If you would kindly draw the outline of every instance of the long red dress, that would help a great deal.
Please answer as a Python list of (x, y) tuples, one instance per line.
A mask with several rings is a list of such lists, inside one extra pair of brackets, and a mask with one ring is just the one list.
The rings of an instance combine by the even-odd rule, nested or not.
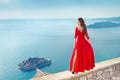
[(86, 35), (84, 35), (84, 31), (81, 32), (78, 28), (77, 26), (75, 29), (75, 33), (74, 38), (76, 39), (77, 38), (74, 49), (73, 50), (71, 58), (70, 63), (69, 71), (72, 71), (73, 63), (73, 59), (75, 54), (75, 50), (76, 50), (77, 56), (76, 57), (76, 61), (74, 67), (74, 72), (78, 73), (79, 72), (84, 72), (84, 70), (88, 70), (93, 69), (94, 66), (95, 68), (95, 65), (94, 52), (92, 47), (88, 41), (86, 40), (84, 36), (86, 36), (87, 39), (89, 39), (89, 37), (86, 29)]

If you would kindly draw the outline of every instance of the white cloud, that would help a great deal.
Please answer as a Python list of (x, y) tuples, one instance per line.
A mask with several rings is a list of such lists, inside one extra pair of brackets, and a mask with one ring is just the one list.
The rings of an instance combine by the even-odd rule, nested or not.
[(97, 7), (89, 6), (91, 7), (85, 6), (67, 6), (66, 4), (66, 8), (64, 5), (64, 7), (60, 7), (44, 8), (37, 8), (29, 9), (25, 8), (26, 6), (29, 7), (28, 5), (23, 5), (21, 4), (20, 6), (19, 1), (21, 0), (0, 0), (0, 3), (4, 5), (0, 5), (0, 19), (17, 18), (70, 18), (85, 17), (91, 18), (102, 17), (109, 17), (120, 16), (120, 11), (119, 7)]
[(13, 1), (11, 0), (0, 0), (0, 3), (11, 3)]
[(120, 11), (117, 10), (119, 9), (112, 9), (108, 10), (110, 9), (94, 8), (95, 9), (91, 8), (84, 8), (86, 7), (82, 8), (83, 7), (79, 8), (63, 8), (65, 9), (61, 8), (52, 9), (38, 10), (18, 10), (14, 9), (16, 10), (6, 11), (1, 11), (0, 13), (0, 17), (1, 19), (10, 18), (71, 18), (84, 17), (91, 18), (95, 18), (100, 17), (98, 18), (105, 17), (111, 17), (120, 16)]

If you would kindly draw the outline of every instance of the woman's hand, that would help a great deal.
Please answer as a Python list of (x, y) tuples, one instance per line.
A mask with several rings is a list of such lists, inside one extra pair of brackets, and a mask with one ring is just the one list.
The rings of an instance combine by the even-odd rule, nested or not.
[(91, 38), (87, 39), (89, 38), (85, 38), (92, 47), (92, 45), (90, 39)]
[(91, 42), (89, 38), (88, 41), (91, 46)]

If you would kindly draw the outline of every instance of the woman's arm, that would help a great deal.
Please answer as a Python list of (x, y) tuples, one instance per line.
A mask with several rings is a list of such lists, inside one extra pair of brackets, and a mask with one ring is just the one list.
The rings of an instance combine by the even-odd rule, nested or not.
[(76, 42), (77, 38), (77, 27), (75, 28), (74, 39), (74, 43), (73, 47), (75, 47)]
[(88, 42), (91, 46), (91, 44), (90, 37), (89, 39), (85, 37), (85, 38)]
[(72, 47), (75, 47), (76, 42), (77, 38), (78, 37), (74, 38), (74, 46)]
[(91, 44), (90, 38), (87, 31), (86, 29), (86, 31), (85, 38), (88, 42), (91, 46)]

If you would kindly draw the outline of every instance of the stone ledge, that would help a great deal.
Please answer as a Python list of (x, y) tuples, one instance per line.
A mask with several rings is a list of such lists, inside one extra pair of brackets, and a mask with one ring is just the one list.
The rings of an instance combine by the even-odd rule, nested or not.
[(97, 63), (95, 63), (95, 68), (89, 71), (84, 71), (86, 72), (82, 73), (81, 72), (77, 74), (73, 74), (68, 70), (61, 72), (53, 74), (47, 75), (48, 76), (38, 77), (33, 78), (30, 80), (120, 80), (120, 57), (116, 58), (113, 59), (107, 60)]

